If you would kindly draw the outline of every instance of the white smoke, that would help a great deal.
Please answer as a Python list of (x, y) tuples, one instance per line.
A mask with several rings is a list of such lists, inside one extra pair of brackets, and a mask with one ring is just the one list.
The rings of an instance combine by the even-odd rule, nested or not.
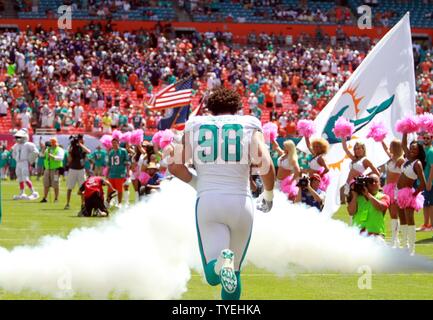
[[(0, 247), (0, 287), (12, 292), (31, 290), (56, 297), (71, 297), (77, 292), (97, 299), (125, 296), (135, 299), (179, 299), (186, 290), (192, 268), (202, 273), (195, 226), (195, 192), (188, 186), (175, 179), (163, 184), (161, 192), (154, 194), (145, 201), (119, 213), (95, 227), (75, 229), (65, 238), (49, 236), (43, 238), (36, 247), (21, 246), (8, 251)], [(411, 257), (401, 250), (392, 249), (372, 239), (359, 236), (357, 230), (350, 228), (342, 222), (328, 218), (311, 209), (289, 203), (281, 193), (276, 192), (273, 211), (266, 214), (256, 211), (253, 233), (247, 257), (248, 262), (280, 275), (291, 274), (302, 271), (313, 271), (356, 272), (359, 267), (368, 266), (375, 272), (388, 272), (418, 270), (433, 272), (432, 261), (421, 257)]]
[(332, 219), (325, 213), (320, 213), (315, 209), (299, 204), (290, 204), (282, 193), (276, 192), (274, 202), (274, 207), (268, 215), (258, 211), (255, 216), (253, 233), (247, 260), (257, 266), (280, 275), (301, 271), (314, 272), (325, 272), (330, 271), (348, 273), (356, 273), (359, 269), (368, 266), (374, 273), (393, 272), (426, 271), (433, 272), (433, 261), (420, 256), (411, 257), (403, 250), (391, 248), (384, 242), (372, 237), (363, 237), (359, 235), (359, 230), (349, 226), (341, 221)]
[[(0, 248), (0, 287), (12, 292), (19, 292), (25, 289), (33, 290), (43, 294), (58, 297), (70, 297), (75, 293), (84, 294), (99, 299), (126, 294), (133, 299), (178, 299), (187, 289), (187, 283), (190, 278), (190, 267), (194, 261), (200, 261), (193, 254), (199, 255), (195, 242), (194, 204), (181, 199), (188, 194), (188, 187), (180, 183), (167, 183), (163, 192), (155, 194), (150, 199), (131, 208), (118, 213), (108, 220), (91, 228), (74, 229), (66, 238), (48, 236), (43, 238), (36, 247), (23, 246), (17, 247), (10, 251)], [(194, 191), (190, 189), (188, 199), (194, 198)]]

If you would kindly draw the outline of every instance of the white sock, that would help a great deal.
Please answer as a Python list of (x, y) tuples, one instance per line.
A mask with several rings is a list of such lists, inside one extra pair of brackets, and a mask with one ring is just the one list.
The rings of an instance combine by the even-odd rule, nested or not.
[(401, 244), (403, 249), (406, 249), (408, 244), (408, 227), (405, 223), (405, 225), (400, 225), (400, 229), (402, 237), (402, 239)]
[(129, 189), (128, 191), (124, 191), (124, 195), (125, 203), (128, 204), (129, 202)]
[(139, 201), (139, 193), (137, 190), (135, 193), (135, 202), (138, 203)]
[(391, 223), (392, 241), (392, 245), (397, 247), (399, 244), (399, 220), (397, 219), (391, 219)]
[(352, 226), (353, 224), (353, 217), (351, 216), (349, 216), (349, 226)]
[(408, 238), (408, 245), (410, 255), (415, 253), (416, 230), (416, 226), (414, 225), (408, 225), (408, 232), (407, 230)]

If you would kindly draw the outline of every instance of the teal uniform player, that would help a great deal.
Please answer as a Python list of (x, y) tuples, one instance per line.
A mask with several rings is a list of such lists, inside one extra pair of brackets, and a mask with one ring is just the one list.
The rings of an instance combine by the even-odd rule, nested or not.
[(3, 147), (2, 146), (2, 150), (0, 152), (0, 163), (1, 179), (5, 180), (6, 178), (7, 171), (8, 165), (8, 161), (10, 157), (10, 152)]

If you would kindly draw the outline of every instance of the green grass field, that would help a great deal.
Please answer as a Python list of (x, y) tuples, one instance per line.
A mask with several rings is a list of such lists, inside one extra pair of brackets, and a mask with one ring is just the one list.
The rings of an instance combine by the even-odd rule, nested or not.
[[(242, 279), (243, 291), (242, 299), (433, 299), (433, 274), (378, 274), (372, 276), (372, 288), (362, 290), (358, 288), (358, 280), (361, 274), (337, 274), (333, 273), (319, 274), (303, 273), (288, 277), (278, 277), (271, 273), (248, 265), (244, 270)], [(65, 184), (62, 182), (60, 201), (55, 204), (51, 203), (43, 204), (36, 202), (13, 201), (12, 196), (17, 193), (17, 182), (2, 182), (2, 194), (3, 218), (0, 227), (0, 246), (10, 249), (19, 245), (35, 245), (43, 235), (51, 235), (66, 236), (73, 228), (80, 227), (93, 226), (101, 222), (101, 218), (77, 218), (76, 214), (79, 209), (79, 198), (73, 195), (71, 210), (63, 210), (66, 199)], [(194, 273), (188, 285), (188, 291), (184, 294), (183, 299), (220, 299), (220, 289), (216, 287), (211, 287), (206, 284), (200, 275)], [(422, 232), (417, 234), (417, 253), (433, 259), (433, 232)], [(50, 299), (51, 297), (32, 292), (11, 293), (0, 289), (0, 299)], [(345, 208), (342, 207), (334, 218), (346, 220)], [(422, 224), (422, 214), (417, 214), (417, 225)], [(38, 191), (42, 190), (41, 182), (35, 182)], [(86, 296), (76, 295), (75, 299), (86, 299)], [(389, 226), (389, 220), (387, 215), (387, 226)]]

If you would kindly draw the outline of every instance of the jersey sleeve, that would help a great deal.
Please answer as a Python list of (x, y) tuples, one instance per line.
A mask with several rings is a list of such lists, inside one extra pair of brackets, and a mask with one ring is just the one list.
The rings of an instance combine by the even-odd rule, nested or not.
[(125, 162), (125, 166), (128, 165), (130, 165), (130, 158), (128, 152), (127, 153), (126, 149), (124, 149), (124, 156)]
[(194, 130), (196, 126), (200, 124), (200, 119), (202, 119), (202, 117), (200, 116), (196, 116), (191, 118), (186, 122), (185, 128), (185, 132), (190, 132)]
[(259, 119), (253, 116), (244, 116), (244, 122), (246, 127), (252, 130), (257, 130), (261, 132), (262, 132), (262, 125)]

